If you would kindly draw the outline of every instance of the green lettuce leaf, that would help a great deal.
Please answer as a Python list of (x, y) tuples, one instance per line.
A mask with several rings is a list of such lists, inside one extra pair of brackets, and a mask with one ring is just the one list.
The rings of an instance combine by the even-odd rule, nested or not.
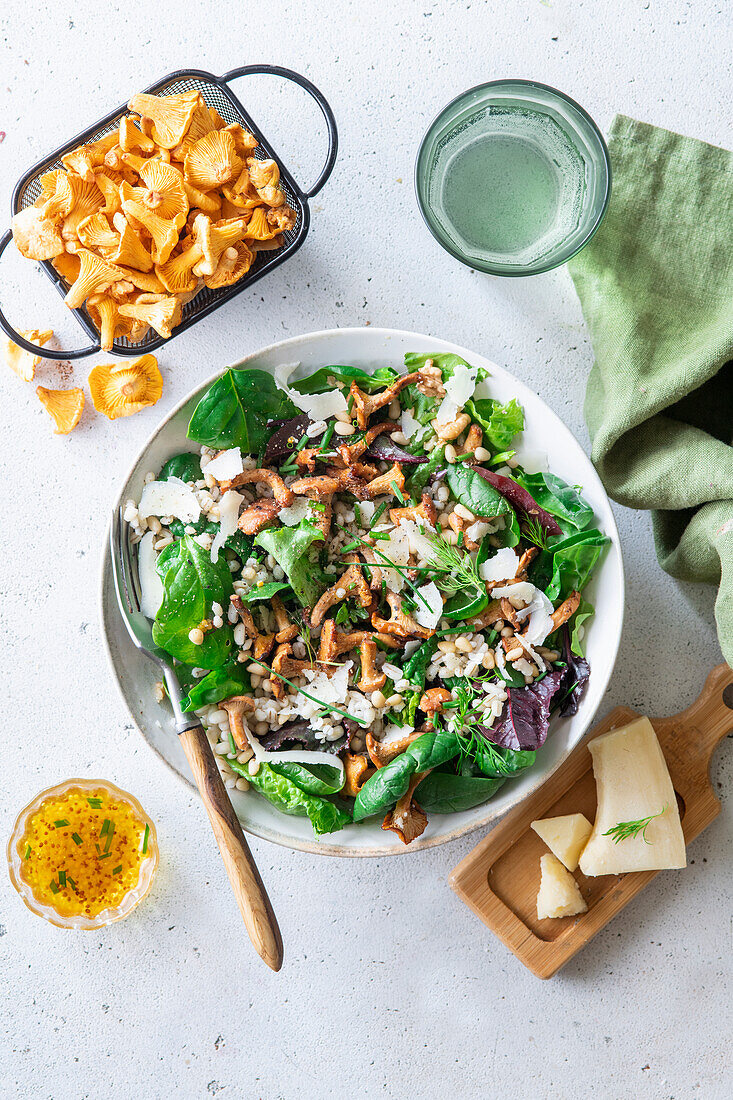
[(495, 451), (504, 451), (508, 449), (515, 435), (524, 429), (524, 411), (515, 399), (511, 399), (507, 404), (503, 405), (498, 401), (490, 398), (473, 398), (466, 403), (465, 410), (482, 427), (486, 441)]
[[(251, 785), (255, 789), (273, 804), (280, 812), (295, 816), (307, 816), (310, 820), (316, 837), (342, 829), (351, 819), (347, 811), (334, 803), (317, 795), (309, 793), (303, 790), (284, 774), (279, 774), (266, 762), (262, 762), (256, 774), (250, 774), (246, 764), (242, 765), (236, 760), (226, 760), (232, 770), (245, 777)], [(284, 765), (277, 765), (281, 770)]]
[(522, 473), (516, 475), (517, 482), (529, 492), (538, 505), (557, 519), (565, 535), (587, 529), (594, 519), (593, 509), (579, 494), (576, 490), (554, 474), (544, 472), (532, 474)]
[(320, 529), (307, 519), (303, 519), (297, 526), (268, 529), (258, 532), (254, 543), (273, 556), (283, 570), (297, 599), (303, 607), (312, 607), (317, 601), (324, 590), (315, 573), (314, 567), (309, 560), (308, 552), (314, 543), (324, 538)]

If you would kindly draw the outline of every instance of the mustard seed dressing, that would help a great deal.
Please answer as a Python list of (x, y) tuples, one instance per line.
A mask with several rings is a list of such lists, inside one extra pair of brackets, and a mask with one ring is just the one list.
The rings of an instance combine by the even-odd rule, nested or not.
[(127, 914), (147, 891), (157, 864), (157, 846), (154, 827), (134, 798), (105, 781), (72, 780), (41, 793), (19, 818), (9, 848), (11, 878), (29, 907), (52, 922), (64, 926), (86, 928), (107, 923)]

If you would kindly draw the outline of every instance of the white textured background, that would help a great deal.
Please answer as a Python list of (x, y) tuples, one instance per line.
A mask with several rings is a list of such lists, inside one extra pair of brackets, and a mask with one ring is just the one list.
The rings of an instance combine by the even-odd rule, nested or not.
[[(103, 775), (134, 791), (157, 821), (163, 862), (151, 896), (132, 918), (101, 933), (62, 933), (27, 913), (3, 874), (0, 884), (0, 1095), (4, 1098), (246, 1098), (398, 1097), (647, 1100), (723, 1097), (730, 1082), (731, 902), (731, 743), (720, 749), (712, 771), (724, 812), (691, 849), (689, 870), (663, 874), (550, 984), (535, 980), (450, 893), (445, 877), (479, 836), (431, 852), (378, 862), (318, 859), (253, 842), (283, 930), (287, 959), (280, 975), (270, 974), (249, 947), (198, 801), (148, 750), (123, 709), (105, 665), (98, 628), (97, 579), (103, 531), (116, 480), (163, 413), (202, 378), (259, 346), (307, 330), (366, 322), (433, 333), (478, 349), (526, 379), (587, 443), (580, 406), (592, 353), (567, 273), (503, 282), (472, 273), (441, 252), (418, 219), (411, 176), (418, 138), (441, 105), (467, 86), (504, 75), (532, 77), (567, 90), (606, 128), (615, 110), (731, 146), (731, 15), (726, 0), (511, 0), (392, 0), (391, 4), (353, 0), (250, 3), (10, 3), (0, 21), (0, 195), (7, 222), (12, 184), (32, 162), (157, 77), (186, 65), (217, 72), (255, 61), (285, 64), (308, 74), (330, 98), (340, 125), (341, 153), (332, 181), (314, 203), (311, 235), (295, 259), (161, 352), (165, 392), (158, 406), (114, 425), (88, 411), (72, 437), (56, 439), (32, 389), (0, 366), (0, 436), (5, 442), (1, 521), (0, 636), (5, 720), (0, 778), (0, 834), (7, 836), (17, 810), (39, 789), (70, 775)], [(720, 655), (712, 627), (712, 592), (672, 582), (655, 565), (647, 516), (617, 508), (628, 574), (628, 611), (620, 658), (604, 709), (623, 702), (657, 715), (677, 712), (692, 700)], [(299, 180), (313, 179), (323, 150), (315, 111), (297, 95), (257, 77), (238, 91)], [(7, 259), (0, 280), (3, 301), (20, 327), (47, 326), (78, 339), (55, 293), (32, 265)], [(89, 361), (71, 368), (43, 365), (40, 384), (84, 383)]]

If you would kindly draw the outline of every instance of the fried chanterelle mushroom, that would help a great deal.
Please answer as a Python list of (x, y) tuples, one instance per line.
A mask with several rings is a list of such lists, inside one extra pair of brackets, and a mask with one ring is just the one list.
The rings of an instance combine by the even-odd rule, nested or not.
[[(35, 203), (13, 216), (12, 229), (16, 245), (25, 258), (51, 262), (69, 285), (66, 301), (70, 308), (79, 309), (93, 297), (112, 295), (128, 324), (110, 326), (108, 313), (96, 306), (88, 311), (102, 334), (105, 351), (117, 336), (137, 343), (151, 327), (166, 340), (181, 320), (182, 307), (203, 288), (226, 289), (245, 277), (256, 260), (257, 251), (283, 247), (286, 233), (295, 227), (298, 215), (287, 203), (276, 162), (257, 158), (258, 139), (238, 124), (228, 126), (197, 90), (170, 95), (137, 94), (129, 102), (130, 113), (98, 141), (76, 148), (62, 157), (62, 166), (41, 177), (41, 192)], [(170, 292), (164, 304), (141, 301), (139, 293)], [(142, 285), (135, 275), (153, 275), (156, 285)]]

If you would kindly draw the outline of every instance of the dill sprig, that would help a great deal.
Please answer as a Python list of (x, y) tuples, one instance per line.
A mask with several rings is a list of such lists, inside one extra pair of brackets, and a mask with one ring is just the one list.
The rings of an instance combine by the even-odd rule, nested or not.
[(651, 843), (647, 840), (646, 831), (651, 821), (663, 815), (667, 808), (666, 803), (660, 812), (646, 816), (648, 817), (632, 821), (619, 822), (601, 835), (613, 837), (614, 843), (618, 843), (623, 840), (636, 837), (639, 833), (646, 844)]
[(527, 516), (522, 525), (522, 534), (525, 540), (541, 549), (548, 550), (548, 537), (546, 531), (537, 518), (533, 517)]
[(429, 564), (438, 574), (435, 579), (437, 586), (449, 594), (454, 594), (460, 590), (468, 587), (482, 592), (485, 587), (484, 582), (480, 576), (474, 559), (468, 554), (462, 554), (459, 549), (440, 537), (433, 537), (427, 536), (433, 547), (434, 558)]

